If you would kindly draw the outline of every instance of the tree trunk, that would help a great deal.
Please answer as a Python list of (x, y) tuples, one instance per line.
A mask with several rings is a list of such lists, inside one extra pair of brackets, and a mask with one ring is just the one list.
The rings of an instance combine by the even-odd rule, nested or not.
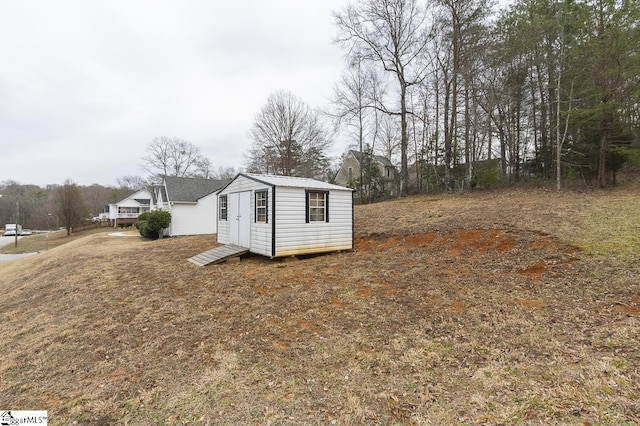
[(465, 110), (464, 112), (465, 116), (464, 120), (465, 126), (464, 133), (465, 131), (465, 152), (466, 174), (467, 181), (470, 185), (473, 170), (472, 169), (471, 157), (470, 152), (470, 146), (471, 139), (470, 135), (471, 130), (470, 115), (470, 96), (469, 92), (468, 81), (465, 81), (464, 102), (465, 100)]
[(444, 76), (445, 83), (444, 104), (444, 115), (443, 119), (444, 127), (444, 175), (445, 184), (448, 188), (450, 178), (451, 156), (451, 149), (452, 145), (451, 140), (451, 135), (449, 125), (449, 116), (450, 112), (449, 110), (451, 87), (450, 83), (447, 78), (447, 73), (445, 69)]
[(400, 77), (401, 95), (400, 99), (401, 103), (401, 181), (400, 196), (405, 198), (408, 194), (407, 192), (408, 176), (408, 165), (407, 150), (408, 146), (407, 123), (407, 116), (406, 95), (407, 85)]
[(608, 120), (605, 118), (603, 121), (600, 142), (599, 154), (598, 163), (598, 183), (601, 188), (603, 188), (607, 186), (606, 177), (606, 153), (608, 148), (609, 138), (609, 133)]

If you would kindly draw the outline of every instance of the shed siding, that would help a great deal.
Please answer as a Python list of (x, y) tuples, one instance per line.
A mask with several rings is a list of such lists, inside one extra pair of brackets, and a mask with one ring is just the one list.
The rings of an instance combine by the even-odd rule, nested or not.
[(277, 191), (276, 220), (276, 251), (275, 256), (285, 256), (298, 254), (351, 249), (353, 245), (352, 218), (352, 196), (351, 191), (339, 191), (333, 190), (329, 191), (329, 222), (316, 222), (306, 223), (305, 218), (306, 199), (305, 188), (278, 187)]
[[(251, 227), (250, 231), (251, 245), (250, 249), (254, 253), (267, 256), (271, 256), (271, 245), (272, 237), (271, 233), (272, 225), (271, 209), (269, 208), (273, 200), (273, 195), (270, 186), (256, 181), (243, 176), (239, 176), (222, 191), (217, 195), (227, 195), (239, 192), (251, 191), (250, 201)], [(269, 189), (268, 202), (268, 223), (255, 223), (255, 191), (264, 190)], [(229, 221), (234, 219), (229, 216), (228, 220), (218, 220), (218, 231), (217, 242), (224, 244), (229, 244), (230, 240), (229, 231), (230, 233)]]
[(229, 244), (229, 226), (228, 221), (226, 221), (218, 220), (217, 242), (223, 244)]
[(214, 193), (202, 198), (195, 204), (187, 204), (175, 203), (171, 208), (172, 221), (170, 227), (170, 236), (187, 235), (216, 234), (217, 201), (217, 197)]
[[(276, 186), (274, 195), (274, 187), (246, 176), (239, 175), (217, 195), (227, 195), (251, 190), (250, 252), (270, 257), (275, 257), (353, 249), (352, 190), (329, 190), (329, 222), (316, 222), (306, 223), (306, 198), (305, 187), (285, 186)], [(268, 223), (255, 223), (255, 191), (268, 190)], [(218, 219), (217, 238), (218, 243), (226, 244), (230, 242), (230, 230), (229, 221), (235, 219), (230, 217), (226, 220)], [(275, 254), (273, 250), (273, 233), (275, 229)], [(275, 203), (275, 215), (272, 211)]]

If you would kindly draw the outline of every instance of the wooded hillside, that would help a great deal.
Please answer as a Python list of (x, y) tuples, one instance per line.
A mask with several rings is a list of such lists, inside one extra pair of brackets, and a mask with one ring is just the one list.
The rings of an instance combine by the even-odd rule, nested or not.
[(640, 5), (630, 0), (517, 0), (496, 16), (492, 14), (492, 3), (487, 0), (442, 0), (426, 3), (416, 0), (364, 0), (350, 5), (335, 15), (339, 42), (344, 46), (351, 65), (338, 85), (335, 98), (337, 120), (350, 129), (353, 143), (362, 152), (369, 148), (394, 160), (400, 167), (402, 193), (492, 185), (499, 180), (510, 182), (526, 178), (549, 180), (561, 188), (563, 179), (577, 178), (603, 187), (615, 182), (615, 174), (625, 162), (637, 161), (640, 136), (638, 100), (640, 93)]

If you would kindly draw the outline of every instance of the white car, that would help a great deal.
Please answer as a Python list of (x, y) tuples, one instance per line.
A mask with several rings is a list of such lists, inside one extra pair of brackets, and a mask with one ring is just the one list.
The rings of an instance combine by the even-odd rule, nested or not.
[(21, 233), (19, 234), (22, 236), (32, 235), (32, 230), (28, 229), (22, 229)]

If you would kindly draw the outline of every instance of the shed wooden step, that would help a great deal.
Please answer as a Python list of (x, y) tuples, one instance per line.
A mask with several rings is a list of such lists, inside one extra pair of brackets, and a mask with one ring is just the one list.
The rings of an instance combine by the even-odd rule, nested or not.
[(210, 264), (220, 263), (230, 258), (237, 257), (250, 251), (248, 248), (235, 245), (222, 245), (189, 258), (188, 261), (197, 265), (202, 266)]

